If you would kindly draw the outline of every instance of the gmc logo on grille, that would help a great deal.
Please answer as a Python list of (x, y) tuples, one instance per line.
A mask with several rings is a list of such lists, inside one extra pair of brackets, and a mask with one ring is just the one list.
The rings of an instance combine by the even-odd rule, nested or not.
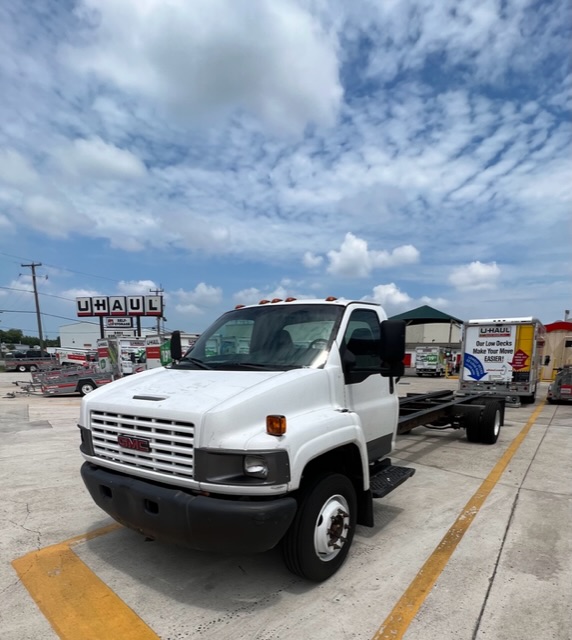
[(118, 444), (123, 448), (147, 453), (150, 452), (150, 444), (149, 440), (144, 439), (140, 438), (122, 435), (118, 435), (117, 440)]

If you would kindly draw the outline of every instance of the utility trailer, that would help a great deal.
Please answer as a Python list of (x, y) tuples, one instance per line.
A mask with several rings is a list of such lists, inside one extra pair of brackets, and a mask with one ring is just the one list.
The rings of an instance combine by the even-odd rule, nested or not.
[(399, 414), (397, 434), (405, 434), (419, 426), (436, 430), (465, 428), (467, 437), (470, 442), (479, 442), (485, 444), (493, 444), (497, 441), (501, 426), (504, 424), (505, 396), (492, 396), (484, 392), (471, 394), (463, 396), (456, 396), (453, 391), (444, 390), (423, 394), (411, 393), (399, 400)]
[(113, 381), (115, 377), (112, 372), (106, 371), (102, 371), (95, 365), (76, 368), (67, 367), (59, 370), (36, 372), (32, 372), (32, 387), (35, 389), (39, 388), (44, 396), (52, 396), (67, 395), (77, 393), (84, 396), (97, 388)]

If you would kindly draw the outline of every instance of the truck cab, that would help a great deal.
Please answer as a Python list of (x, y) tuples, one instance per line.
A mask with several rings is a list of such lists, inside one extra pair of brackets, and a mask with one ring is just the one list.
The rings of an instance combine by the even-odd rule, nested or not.
[(173, 364), (125, 378), (96, 390), (83, 399), (80, 416), (82, 477), (95, 502), (115, 519), (147, 536), (201, 550), (245, 552), (263, 552), (281, 543), (284, 559), (290, 571), (317, 582), (330, 577), (345, 561), (357, 524), (373, 526), (373, 498), (385, 495), (413, 474), (413, 470), (392, 466), (389, 457), (397, 431), (399, 403), (393, 380), (404, 372), (405, 323), (388, 320), (380, 305), (332, 299), (322, 300), (274, 300), (237, 308), (223, 315), (199, 337), (192, 349), (183, 355), (175, 333), (171, 340)]

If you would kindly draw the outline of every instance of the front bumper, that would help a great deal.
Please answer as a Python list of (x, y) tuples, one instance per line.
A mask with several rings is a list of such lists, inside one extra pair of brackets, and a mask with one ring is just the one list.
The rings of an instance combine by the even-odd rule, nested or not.
[(297, 501), (291, 497), (282, 497), (269, 500), (236, 500), (189, 494), (177, 488), (159, 485), (98, 467), (86, 461), (81, 468), (81, 474), (86, 486), (97, 505), (120, 523), (141, 533), (148, 537), (198, 550), (237, 553), (254, 553), (267, 551), (275, 546), (285, 534), (293, 519), (297, 508)]

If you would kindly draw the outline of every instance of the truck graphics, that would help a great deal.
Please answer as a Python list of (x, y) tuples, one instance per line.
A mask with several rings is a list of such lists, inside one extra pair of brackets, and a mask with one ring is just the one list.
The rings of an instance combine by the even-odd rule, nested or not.
[(460, 391), (479, 389), (487, 390), (493, 393), (502, 393), (525, 402), (534, 402), (538, 380), (544, 341), (544, 326), (536, 319), (531, 317), (523, 318), (479, 320), (471, 320), (465, 324), (463, 342), (463, 370), (460, 381)]

